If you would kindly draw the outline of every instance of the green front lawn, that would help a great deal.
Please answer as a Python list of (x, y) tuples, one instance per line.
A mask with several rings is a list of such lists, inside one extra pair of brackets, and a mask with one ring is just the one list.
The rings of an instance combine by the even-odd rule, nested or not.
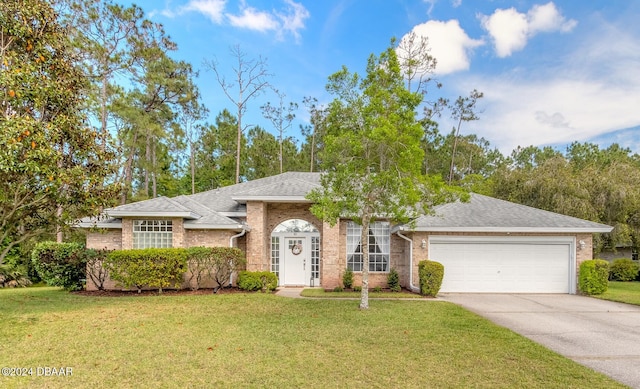
[(640, 282), (628, 282), (610, 281), (608, 289), (604, 294), (597, 296), (592, 296), (603, 299), (637, 305), (640, 305)]
[[(291, 299), (268, 294), (235, 294), (190, 296), (94, 297), (74, 295), (51, 288), (0, 289), (0, 366), (33, 368), (33, 377), (0, 377), (0, 387), (172, 388), (177, 387), (305, 387), (317, 388), (380, 387), (460, 387), (493, 388), (497, 387), (594, 388), (624, 387), (606, 377), (552, 352), (512, 332), (497, 326), (453, 304), (436, 301), (372, 301), (369, 311), (357, 310), (357, 300)], [(72, 377), (36, 377), (37, 367), (71, 367)]]

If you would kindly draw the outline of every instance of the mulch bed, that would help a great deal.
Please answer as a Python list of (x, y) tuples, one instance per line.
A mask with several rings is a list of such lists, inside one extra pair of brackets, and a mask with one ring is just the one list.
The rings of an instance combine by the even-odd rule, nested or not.
[[(181, 289), (177, 290), (173, 289), (163, 289), (162, 294), (159, 293), (157, 289), (147, 290), (143, 290), (139, 293), (135, 290), (103, 290), (89, 291), (85, 290), (72, 292), (70, 293), (83, 296), (104, 297), (125, 297), (148, 296), (163, 296), (161, 295), (171, 296), (208, 295), (213, 294), (213, 289), (207, 288), (202, 288), (197, 290), (185, 289)], [(232, 286), (231, 288), (222, 288), (217, 291), (217, 294), (251, 293)]]

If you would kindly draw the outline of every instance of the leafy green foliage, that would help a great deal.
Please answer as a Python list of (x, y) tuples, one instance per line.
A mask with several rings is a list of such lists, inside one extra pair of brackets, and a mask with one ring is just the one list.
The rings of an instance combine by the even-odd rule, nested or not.
[(220, 288), (231, 283), (232, 274), (242, 268), (246, 262), (243, 252), (239, 248), (223, 247), (215, 247), (211, 248), (205, 247), (192, 247), (187, 249), (187, 261), (189, 270), (191, 274), (189, 281), (192, 289), (197, 290), (201, 285), (206, 275), (216, 283), (215, 292)]
[(342, 281), (344, 289), (345, 288), (349, 289), (353, 287), (354, 277), (353, 271), (351, 269), (347, 268), (343, 274)]
[(607, 291), (608, 286), (609, 264), (607, 261), (598, 259), (584, 261), (580, 265), (578, 282), (580, 291), (585, 294), (590, 295), (599, 295)]
[[(322, 167), (325, 172), (321, 179), (322, 188), (314, 190), (306, 197), (313, 202), (311, 212), (320, 219), (334, 224), (341, 218), (348, 218), (362, 226), (361, 242), (368, 241), (369, 224), (377, 219), (383, 219), (405, 223), (429, 211), (433, 205), (453, 200), (465, 191), (448, 189), (440, 176), (424, 176), (421, 171), (424, 152), (420, 143), (423, 133), (422, 127), (416, 119), (416, 110), (424, 98), (421, 93), (409, 91), (406, 87), (393, 43), (378, 57), (371, 55), (368, 61), (366, 77), (361, 79), (359, 75), (350, 73), (346, 68), (330, 76), (326, 89), (336, 96), (327, 109), (323, 124), (326, 131), (322, 156)], [(368, 308), (369, 245), (364, 244), (363, 249), (362, 296), (360, 306), (362, 310)]]
[(85, 255), (85, 250), (83, 245), (76, 243), (59, 243), (46, 241), (37, 244), (32, 253), (32, 261), (40, 277), (49, 285), (62, 287), (66, 290), (78, 290), (82, 289), (85, 276), (87, 259)]
[(611, 233), (597, 234), (594, 238), (594, 252), (598, 252), (620, 246), (630, 246), (640, 249), (640, 188), (637, 184), (640, 179), (640, 160), (638, 155), (615, 144), (605, 149), (601, 149), (594, 144), (576, 142), (569, 146), (564, 154), (549, 147), (540, 149), (532, 146), (515, 150), (506, 163), (498, 168), (491, 178), (489, 194), (495, 197), (538, 208), (606, 224), (615, 227)]
[(18, 270), (7, 265), (0, 265), (0, 288), (11, 287), (25, 287), (31, 285), (32, 283), (28, 277), (20, 270)]
[(278, 283), (278, 279), (275, 274), (267, 271), (241, 271), (238, 276), (238, 288), (249, 291), (255, 291), (270, 292), (276, 290)]
[(638, 263), (631, 260), (627, 258), (620, 258), (618, 259), (614, 259), (609, 268), (609, 279), (615, 281), (634, 281), (639, 273), (639, 268)]
[(87, 78), (77, 64), (81, 60), (69, 41), (69, 31), (60, 22), (51, 2), (43, 0), (18, 1), (8, 0), (0, 2), (0, 34), (2, 41), (0, 57), (0, 152), (0, 242), (6, 243), (0, 250), (0, 264), (12, 248), (34, 237), (40, 237), (81, 217), (96, 215), (102, 207), (111, 205), (117, 190), (117, 185), (107, 184), (107, 179), (115, 170), (115, 154), (110, 145), (99, 142), (106, 135), (87, 126), (84, 111), (87, 98)]
[(392, 292), (399, 292), (401, 291), (401, 287), (399, 277), (399, 275), (396, 269), (392, 268), (389, 273), (387, 277), (387, 284), (389, 288)]
[(426, 260), (418, 262), (419, 270), (420, 293), (425, 296), (436, 297), (436, 296), (440, 289), (444, 275), (444, 266), (438, 262)]
[(334, 287), (332, 291), (335, 292), (343, 292), (344, 290), (345, 289), (341, 286), (338, 286)]
[(181, 248), (150, 248), (146, 249), (118, 250), (110, 252), (107, 257), (105, 265), (110, 274), (110, 278), (120, 283), (126, 288), (136, 287), (139, 293), (143, 287), (158, 288), (161, 294), (163, 288), (170, 287), (177, 287), (181, 284), (183, 275), (187, 268), (187, 249)]

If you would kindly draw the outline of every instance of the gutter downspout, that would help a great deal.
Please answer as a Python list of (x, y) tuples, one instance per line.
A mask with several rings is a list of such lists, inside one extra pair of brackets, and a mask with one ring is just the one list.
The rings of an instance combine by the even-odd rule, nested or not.
[(420, 289), (413, 284), (413, 240), (401, 234), (401, 230), (398, 230), (396, 233), (399, 237), (409, 242), (409, 259), (410, 257), (409, 263), (409, 276), (410, 280), (409, 287), (412, 292), (419, 293)]
[[(242, 226), (241, 224), (242, 231), (239, 233), (230, 237), (229, 243), (229, 247), (236, 247), (234, 246), (234, 242), (236, 239), (245, 235), (247, 231), (247, 227), (243, 224)], [(230, 277), (229, 284), (230, 288), (233, 284), (233, 272)]]

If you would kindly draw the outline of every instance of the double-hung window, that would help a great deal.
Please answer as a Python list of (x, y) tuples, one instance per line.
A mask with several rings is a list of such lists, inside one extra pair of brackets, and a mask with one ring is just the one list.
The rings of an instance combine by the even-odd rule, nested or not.
[[(389, 272), (390, 246), (390, 228), (388, 222), (372, 222), (369, 227), (368, 237), (369, 251), (369, 271), (374, 272)], [(353, 271), (363, 271), (363, 260), (361, 240), (361, 226), (353, 222), (348, 222), (347, 227), (347, 268)]]
[(156, 248), (168, 248), (172, 247), (172, 220), (133, 220), (133, 249)]

